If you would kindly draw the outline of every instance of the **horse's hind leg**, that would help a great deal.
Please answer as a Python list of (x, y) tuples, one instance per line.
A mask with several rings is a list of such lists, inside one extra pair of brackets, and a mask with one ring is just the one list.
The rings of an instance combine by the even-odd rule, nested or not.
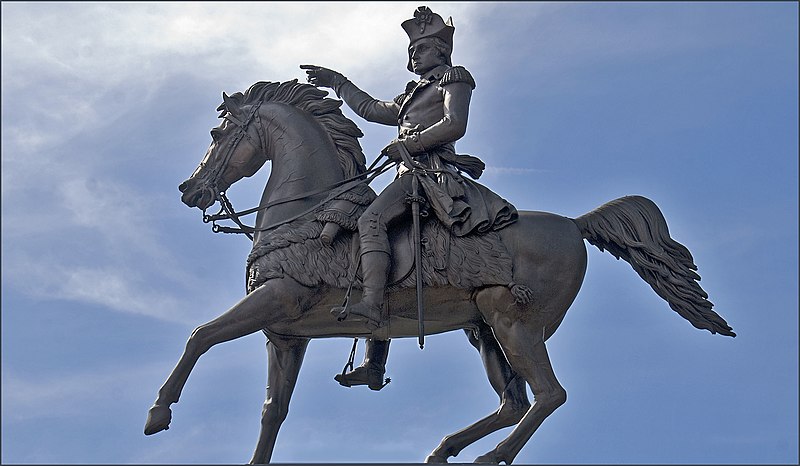
[(498, 430), (518, 423), (530, 406), (527, 396), (525, 381), (512, 370), (491, 330), (488, 325), (482, 324), (475, 330), (465, 330), (471, 344), (480, 352), (490, 383), (500, 398), (501, 402), (500, 407), (494, 412), (473, 424), (459, 431), (444, 438), (440, 444), (426, 459), (426, 463), (446, 463), (449, 457), (458, 455), (465, 447), (486, 436)]
[(261, 428), (258, 443), (250, 464), (264, 464), (269, 462), (274, 448), (279, 429), (288, 414), (289, 404), (309, 340), (296, 338), (285, 338), (268, 335), (269, 341), (267, 345), (269, 362), (268, 371), (267, 397), (262, 414)]
[(217, 318), (196, 328), (188, 339), (184, 352), (173, 370), (159, 391), (157, 399), (149, 411), (144, 433), (149, 435), (168, 429), (171, 418), (170, 405), (178, 401), (182, 390), (192, 370), (200, 356), (210, 349), (214, 345), (248, 335), (264, 328), (273, 320), (281, 317), (280, 307), (297, 306), (296, 298), (293, 302), (290, 296), (296, 296), (289, 291), (302, 286), (290, 279), (270, 280), (245, 297), (225, 313)]
[[(508, 437), (497, 445), (495, 449), (476, 459), (475, 463), (503, 463), (510, 464), (545, 419), (566, 401), (566, 393), (554, 374), (545, 344), (546, 324), (540, 315), (529, 311), (523, 312), (524, 307), (504, 298), (493, 300), (495, 305), (505, 301), (507, 305), (498, 307), (485, 313), (488, 322), (492, 327), (499, 343), (502, 347), (512, 368), (528, 382), (534, 395), (534, 403)], [(481, 307), (481, 297), (479, 296), (478, 306), (483, 310), (490, 309), (486, 300)]]

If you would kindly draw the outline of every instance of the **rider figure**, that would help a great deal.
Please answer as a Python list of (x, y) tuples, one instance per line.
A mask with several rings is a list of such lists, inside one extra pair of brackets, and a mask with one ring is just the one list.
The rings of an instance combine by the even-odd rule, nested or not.
[[(450, 18), (447, 22), (426, 7), (419, 7), (414, 13), (414, 18), (401, 23), (410, 40), (407, 69), (420, 76), (418, 81), (409, 82), (404, 93), (389, 102), (374, 99), (336, 71), (312, 65), (302, 65), (312, 85), (332, 88), (356, 114), (368, 121), (399, 127), (399, 136), (381, 151), (391, 159), (400, 162), (396, 179), (383, 190), (358, 220), (363, 282), (362, 301), (348, 307), (351, 314), (366, 319), (366, 324), (373, 330), (382, 325), (382, 313), (390, 261), (390, 247), (387, 230), (396, 220), (408, 219), (410, 212), (408, 198), (412, 191), (412, 167), (401, 161), (404, 147), (416, 167), (425, 170), (425, 176), (419, 176), (420, 194), (428, 203), (438, 219), (458, 237), (475, 231), (484, 232), (502, 228), (517, 219), (516, 209), (506, 201), (479, 184), (461, 176), (462, 172), (478, 179), (485, 165), (476, 157), (456, 154), (454, 143), (465, 134), (471, 95), (475, 82), (467, 69), (451, 64), (454, 27)], [(339, 381), (344, 385), (367, 385), (374, 390), (382, 388), (389, 340), (369, 339), (364, 363)]]

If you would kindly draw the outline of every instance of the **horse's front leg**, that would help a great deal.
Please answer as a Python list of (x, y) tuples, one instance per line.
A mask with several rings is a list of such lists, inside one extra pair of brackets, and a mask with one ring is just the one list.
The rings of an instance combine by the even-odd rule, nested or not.
[(288, 413), (289, 404), (309, 340), (308, 339), (279, 337), (268, 335), (269, 340), (267, 344), (268, 358), (268, 376), (267, 395), (262, 414), (261, 429), (257, 446), (250, 464), (264, 464), (270, 461), (278, 432)]
[(157, 399), (149, 411), (144, 431), (147, 436), (167, 429), (171, 420), (171, 412), (170, 405), (177, 402), (189, 376), (200, 356), (217, 344), (245, 336), (265, 328), (273, 322), (285, 317), (286, 313), (302, 312), (298, 308), (298, 299), (305, 287), (288, 277), (269, 281), (246, 296), (226, 312), (217, 318), (196, 328), (188, 339), (185, 349), (177, 364), (159, 391)]

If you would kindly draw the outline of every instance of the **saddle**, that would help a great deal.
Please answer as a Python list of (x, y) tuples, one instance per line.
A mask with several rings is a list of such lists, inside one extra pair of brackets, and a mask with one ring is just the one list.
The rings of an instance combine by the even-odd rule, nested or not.
[[(391, 265), (387, 282), (387, 289), (401, 288), (408, 286), (416, 286), (412, 276), (415, 266), (415, 247), (411, 222), (393, 228), (388, 232), (390, 247)], [(421, 225), (421, 251), (423, 263), (423, 274), (432, 275), (425, 281), (428, 285), (442, 280), (433, 280), (433, 275), (440, 275), (445, 273), (450, 252), (451, 236), (445, 227), (439, 221), (427, 219), (423, 217)], [(360, 253), (360, 244), (357, 232), (352, 232), (351, 237), (351, 246), (352, 256), (355, 263)], [(356, 275), (356, 280), (360, 282), (362, 278), (359, 270)], [(442, 285), (447, 283), (438, 283)]]
[[(353, 280), (353, 287), (360, 288), (361, 277), (356, 268), (360, 251), (356, 220), (377, 195), (367, 185), (361, 184), (329, 200), (316, 210), (268, 232), (253, 248), (247, 260), (248, 277), (247, 288), (248, 293), (269, 279), (288, 276), (308, 287), (325, 286), (348, 288)], [(421, 237), (423, 282), (425, 286), (452, 286), (464, 289), (494, 285), (513, 286), (513, 262), (498, 233), (494, 231), (456, 236), (433, 215), (422, 217)], [(414, 248), (411, 221), (389, 230), (392, 263), (387, 284), (387, 291), (416, 286), (414, 278)], [(323, 241), (322, 230), (331, 231), (326, 225), (336, 225), (336, 235)]]

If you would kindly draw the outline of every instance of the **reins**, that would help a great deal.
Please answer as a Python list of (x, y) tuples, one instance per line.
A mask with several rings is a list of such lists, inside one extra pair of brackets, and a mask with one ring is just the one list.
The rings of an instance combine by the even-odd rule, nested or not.
[[(261, 206), (248, 209), (237, 213), (223, 190), (218, 193), (217, 198), (221, 206), (220, 211), (216, 214), (210, 215), (203, 213), (203, 223), (212, 223), (212, 232), (219, 233), (245, 234), (252, 241), (253, 233), (272, 229), (301, 217), (307, 214), (334, 197), (350, 189), (357, 184), (364, 182), (368, 184), (377, 177), (389, 169), (391, 165), (397, 163), (387, 159), (381, 166), (375, 167), (384, 154), (380, 154), (375, 160), (367, 171), (324, 187), (297, 195), (273, 201)], [(238, 217), (252, 214), (269, 208), (278, 205), (311, 197), (331, 190), (335, 190), (323, 200), (302, 212), (290, 218), (265, 226), (256, 228), (245, 225)], [(220, 220), (232, 220), (239, 227), (229, 227), (216, 224)]]

